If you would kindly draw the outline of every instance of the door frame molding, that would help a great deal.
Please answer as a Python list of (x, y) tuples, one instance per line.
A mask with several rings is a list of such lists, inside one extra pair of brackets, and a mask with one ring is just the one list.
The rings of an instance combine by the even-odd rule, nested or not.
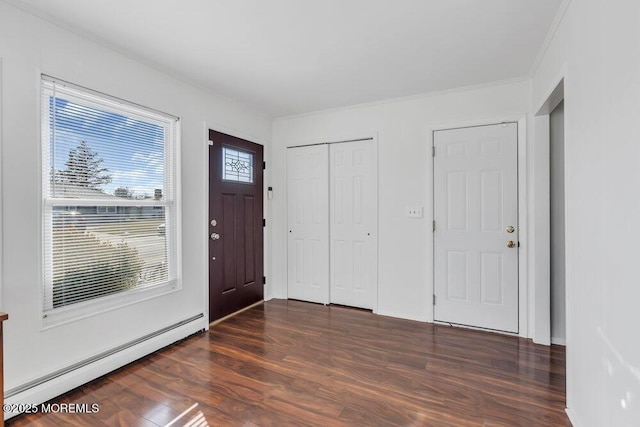
[[(505, 122), (515, 122), (518, 126), (518, 157), (517, 161), (518, 189), (518, 209), (519, 241), (521, 245), (518, 252), (518, 315), (519, 331), (518, 336), (528, 338), (530, 337), (529, 324), (529, 314), (532, 310), (528, 276), (528, 262), (530, 250), (529, 245), (528, 208), (530, 203), (527, 176), (528, 167), (527, 144), (527, 114), (508, 114), (506, 115), (476, 120), (433, 124), (428, 124), (425, 129), (427, 147), (434, 147), (434, 131), (499, 124)], [(435, 240), (432, 232), (430, 236), (431, 241), (428, 247), (431, 252), (428, 256), (427, 267), (431, 269), (432, 274), (429, 282), (426, 286), (427, 306), (426, 321), (434, 323), (434, 309), (431, 298), (435, 291), (435, 255), (434, 246)], [(427, 175), (431, 181), (427, 186), (426, 200), (431, 200), (432, 208), (430, 213), (432, 222), (435, 203), (434, 182), (434, 159), (429, 148), (429, 158), (427, 162), (431, 169), (431, 173)]]
[[(316, 137), (294, 144), (285, 145), (285, 150), (290, 148), (301, 147), (324, 144), (331, 145), (329, 144), (343, 143), (361, 140), (371, 140), (373, 144), (373, 171), (375, 175), (376, 194), (377, 198), (376, 209), (376, 222), (375, 226), (376, 238), (376, 271), (373, 294), (373, 305), (372, 312), (378, 314), (379, 288), (379, 261), (380, 257), (379, 253), (380, 249), (379, 242), (379, 215), (380, 211), (379, 206), (380, 201), (379, 192), (379, 180), (378, 131), (367, 131), (363, 132), (333, 135), (326, 137)], [(284, 242), (288, 242), (288, 227), (284, 226), (283, 235)], [(288, 199), (289, 195), (285, 194), (284, 206), (288, 206), (289, 201)], [(288, 298), (288, 286), (285, 286), (285, 298)], [(285, 167), (285, 178), (284, 183), (288, 182), (288, 178)], [(286, 224), (288, 224), (288, 210), (287, 208)]]

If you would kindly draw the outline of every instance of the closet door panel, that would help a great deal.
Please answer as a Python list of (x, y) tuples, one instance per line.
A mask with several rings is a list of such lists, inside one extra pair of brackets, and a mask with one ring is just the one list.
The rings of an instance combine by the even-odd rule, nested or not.
[(330, 299), (332, 303), (368, 309), (374, 308), (377, 285), (377, 183), (373, 140), (366, 140), (343, 143), (331, 144), (329, 148), (330, 160), (330, 267)]
[(287, 149), (288, 241), (288, 298), (327, 304), (329, 301), (329, 185), (328, 145), (323, 145), (291, 148)]

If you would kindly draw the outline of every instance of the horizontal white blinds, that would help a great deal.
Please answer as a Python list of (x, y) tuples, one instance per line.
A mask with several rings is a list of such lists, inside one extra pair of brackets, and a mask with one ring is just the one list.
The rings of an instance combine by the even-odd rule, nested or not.
[(124, 292), (173, 283), (176, 278), (176, 187), (175, 160), (177, 119), (172, 117), (43, 76), (42, 86), (43, 203), (44, 312)]

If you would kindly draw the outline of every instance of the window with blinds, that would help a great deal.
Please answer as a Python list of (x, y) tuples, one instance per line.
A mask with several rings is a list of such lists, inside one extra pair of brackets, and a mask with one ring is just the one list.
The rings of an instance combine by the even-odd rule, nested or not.
[(175, 287), (177, 279), (176, 160), (178, 119), (174, 117), (44, 76), (42, 80), (43, 225), (44, 315), (80, 306), (160, 287)]

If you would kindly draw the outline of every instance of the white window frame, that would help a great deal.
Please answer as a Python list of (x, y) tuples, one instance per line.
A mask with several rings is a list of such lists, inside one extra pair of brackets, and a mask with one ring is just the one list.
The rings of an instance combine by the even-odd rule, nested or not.
[[(42, 328), (47, 329), (162, 296), (182, 289), (181, 234), (180, 160), (181, 132), (181, 122), (178, 117), (145, 107), (51, 77), (43, 74), (41, 78), (41, 103), (48, 85), (53, 83), (58, 87), (63, 87), (74, 95), (68, 96), (66, 92), (63, 97), (103, 111), (131, 116), (143, 120), (157, 120), (163, 118), (174, 123), (171, 129), (165, 127), (164, 151), (171, 154), (164, 156), (164, 201), (148, 200), (134, 200), (70, 199), (50, 197), (50, 178), (44, 171), (50, 166), (49, 125), (50, 121), (49, 108), (41, 107), (41, 147), (43, 171), (41, 193), (42, 206), (41, 210), (42, 228), (41, 238), (42, 262), (42, 283), (41, 290)], [(115, 206), (160, 206), (173, 211), (166, 219), (167, 259), (170, 280), (162, 284), (133, 289), (57, 308), (45, 307), (45, 301), (52, 301), (52, 285), (46, 283), (51, 279), (53, 270), (51, 229), (52, 219), (52, 206), (90, 206), (105, 207), (106, 211)]]

